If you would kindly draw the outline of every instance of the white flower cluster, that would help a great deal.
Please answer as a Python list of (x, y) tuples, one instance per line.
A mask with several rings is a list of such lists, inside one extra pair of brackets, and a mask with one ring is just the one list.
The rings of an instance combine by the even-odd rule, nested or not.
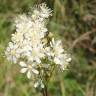
[[(34, 8), (33, 13), (32, 15), (25, 15), (27, 14), (20, 15), (16, 18), (15, 22), (16, 28), (16, 32), (13, 34), (12, 35), (11, 41), (6, 49), (5, 53), (8, 60), (13, 62), (14, 63), (19, 64), (21, 67), (21, 73), (27, 73), (27, 77), (30, 78), (37, 80), (38, 82), (35, 83), (34, 87), (41, 86), (42, 88), (44, 87), (42, 77), (46, 75), (49, 71), (50, 74), (51, 66), (58, 66), (62, 69), (65, 70), (67, 66), (71, 60), (70, 56), (65, 52), (62, 46), (62, 44), (60, 40), (56, 41), (53, 37), (49, 39), (48, 38), (48, 30), (46, 27), (46, 21), (48, 18), (48, 17), (52, 15), (52, 11), (48, 8), (47, 8), (45, 3), (42, 3)], [(48, 41), (44, 42), (44, 40), (45, 39)]]

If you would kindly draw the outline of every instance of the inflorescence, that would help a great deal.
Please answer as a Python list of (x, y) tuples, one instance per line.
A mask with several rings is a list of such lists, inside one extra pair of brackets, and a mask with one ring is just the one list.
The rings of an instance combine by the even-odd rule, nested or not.
[[(44, 88), (44, 79), (41, 79), (46, 75), (50, 76), (52, 69), (53, 71), (52, 67), (59, 68), (63, 69), (64, 71), (71, 60), (70, 56), (66, 52), (63, 48), (61, 40), (55, 40), (53, 36), (49, 37), (50, 32), (48, 32), (48, 30), (46, 26), (47, 22), (47, 20), (51, 15), (52, 17), (52, 10), (47, 7), (45, 3), (43, 3), (34, 7), (33, 10), (32, 14), (28, 15), (24, 14), (18, 16), (15, 20), (16, 32), (13, 34), (12, 35), (11, 42), (9, 42), (8, 46), (6, 49), (5, 53), (8, 60), (16, 64), (18, 64), (22, 67), (21, 68), (20, 72), (22, 73), (26, 73), (28, 78), (33, 80), (35, 83), (34, 82), (34, 87), (38, 87), (39, 86), (42, 88)], [(56, 67), (57, 66), (59, 67)]]

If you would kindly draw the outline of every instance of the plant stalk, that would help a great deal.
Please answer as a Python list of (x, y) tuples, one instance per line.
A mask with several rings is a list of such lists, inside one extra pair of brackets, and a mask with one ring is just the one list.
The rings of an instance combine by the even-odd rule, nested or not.
[(42, 90), (42, 92), (43, 96), (50, 96), (48, 94), (48, 90), (46, 85)]

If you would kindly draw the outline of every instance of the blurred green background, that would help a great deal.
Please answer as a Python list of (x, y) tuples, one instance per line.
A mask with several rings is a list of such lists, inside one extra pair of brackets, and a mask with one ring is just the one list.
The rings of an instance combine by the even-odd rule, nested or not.
[(27, 79), (25, 75), (19, 73), (19, 67), (7, 61), (4, 55), (4, 51), (9, 41), (10, 41), (11, 35), (14, 31), (13, 26), (12, 28), (13, 17), (20, 13), (29, 12), (30, 6), (31, 8), (34, 4), (38, 4), (42, 2), (46, 2), (49, 7), (53, 10), (53, 17), (50, 18), (50, 21), (48, 25), (49, 31), (53, 32), (54, 33), (56, 38), (61, 38), (63, 42), (64, 47), (70, 52), (72, 53), (72, 61), (69, 67), (69, 70), (66, 71), (53, 77), (49, 85), (48, 92), (49, 90), (49, 96), (96, 96), (96, 0), (0, 0), (0, 96), (43, 96), (35, 90), (32, 85), (32, 82)]

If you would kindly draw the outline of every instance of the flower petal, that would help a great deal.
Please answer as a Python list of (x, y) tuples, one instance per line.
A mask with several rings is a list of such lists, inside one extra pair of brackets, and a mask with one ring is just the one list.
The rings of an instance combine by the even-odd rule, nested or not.
[(21, 61), (19, 64), (20, 66), (25, 67), (27, 66), (25, 62)]
[(39, 82), (36, 82), (34, 85), (35, 89), (36, 88), (39, 86)]
[(9, 42), (10, 49), (11, 48), (13, 48), (14, 47), (12, 42)]
[(32, 69), (32, 72), (36, 74), (39, 74), (38, 70), (34, 69)]
[(60, 62), (59, 58), (55, 57), (54, 60), (54, 61), (56, 64), (60, 64)]
[(66, 59), (67, 62), (70, 62), (71, 60), (71, 58)]
[(28, 79), (32, 78), (31, 77), (31, 71), (28, 71), (27, 74)]
[(26, 72), (28, 68), (23, 68), (19, 71), (22, 73), (25, 73)]
[[(35, 59), (37, 63), (41, 63), (41, 61), (37, 56)], [(40, 54), (40, 53), (39, 52), (39, 54)]]
[(44, 88), (44, 85), (45, 84), (41, 83), (41, 88)]
[(12, 60), (14, 63), (15, 65), (17, 62), (17, 58), (14, 56), (12, 56)]

